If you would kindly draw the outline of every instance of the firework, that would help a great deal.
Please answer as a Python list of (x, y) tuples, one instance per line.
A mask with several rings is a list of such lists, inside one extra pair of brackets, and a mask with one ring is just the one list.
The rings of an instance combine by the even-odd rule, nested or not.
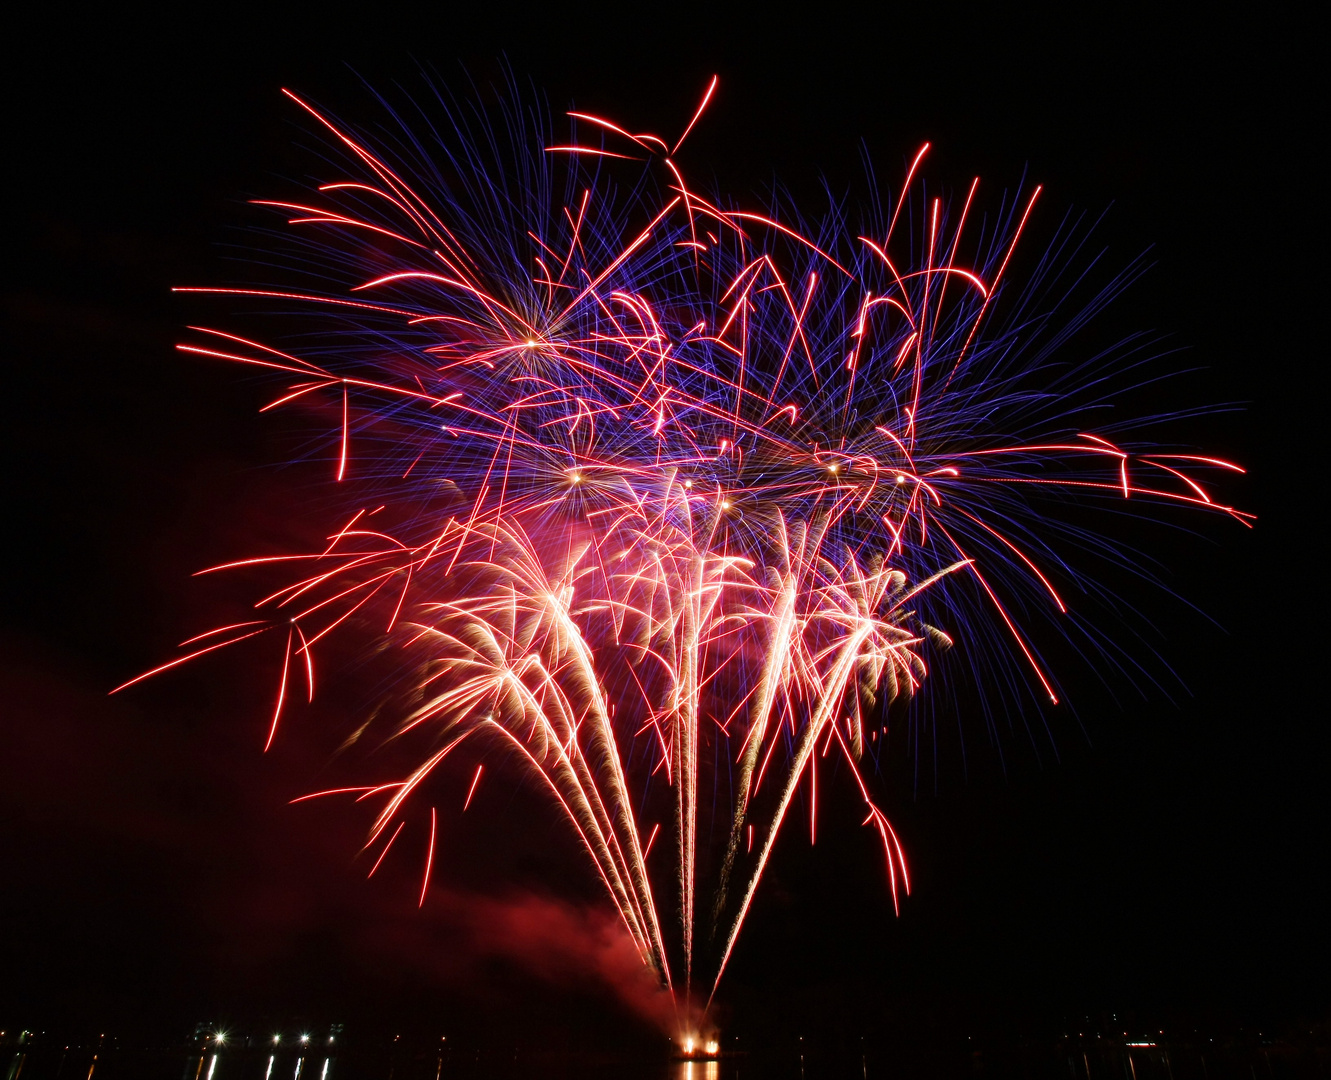
[[(955, 632), (971, 634), (971, 671), (997, 675), (994, 694), (1059, 697), (1027, 627), (1033, 618), (1068, 615), (1059, 583), (1083, 594), (1090, 585), (1066, 560), (1070, 549), (1107, 549), (1095, 536), (1059, 525), (1051, 504), (1131, 501), (1249, 517), (1215, 500), (1205, 481), (1237, 466), (1206, 456), (1153, 451), (1076, 419), (1104, 399), (1105, 361), (1063, 365), (1057, 350), (1110, 289), (1062, 323), (1033, 299), (1071, 265), (1082, 233), (1062, 228), (1026, 290), (1009, 294), (1008, 273), (1040, 189), (980, 214), (976, 180), (958, 200), (925, 197), (918, 151), (896, 196), (875, 203), (858, 231), (838, 212), (814, 226), (778, 204), (750, 210), (690, 187), (678, 160), (717, 83), (673, 142), (579, 112), (565, 141), (516, 106), (496, 125), (444, 103), (449, 135), (361, 137), (289, 93), (324, 143), (336, 179), (301, 197), (260, 202), (294, 227), (297, 285), (179, 290), (248, 300), (315, 328), (284, 348), (201, 326), (181, 351), (262, 368), (287, 381), (269, 407), (317, 404), (338, 418), (323, 451), (334, 477), (375, 495), (349, 511), (321, 550), (233, 562), (215, 570), (270, 564), (294, 575), (256, 604), (256, 618), (186, 641), (186, 653), (143, 677), (261, 635), (282, 652), (269, 746), (294, 693), (313, 699), (319, 643), (339, 628), (397, 649), (406, 690), (394, 737), (428, 748), (407, 776), (339, 791), (375, 808), (367, 845), (376, 872), (446, 759), (496, 746), (539, 784), (576, 835), (642, 958), (693, 1021), (715, 993), (798, 789), (807, 784), (810, 836), (816, 835), (818, 759), (836, 753), (880, 838), (891, 896), (910, 890), (903, 849), (867, 782), (883, 743), (888, 705), (915, 695)], [(434, 861), (437, 810), (432, 806), (420, 898), (425, 903)], [(707, 786), (729, 793), (721, 810), (699, 807)], [(483, 779), (477, 764), (463, 809)]]

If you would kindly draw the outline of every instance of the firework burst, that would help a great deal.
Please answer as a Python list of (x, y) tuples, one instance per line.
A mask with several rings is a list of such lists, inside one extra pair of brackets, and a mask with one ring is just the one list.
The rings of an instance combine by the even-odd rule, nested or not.
[[(447, 135), (428, 124), (362, 137), (293, 94), (287, 95), (321, 136), (332, 181), (301, 197), (260, 202), (292, 225), (294, 285), (179, 290), (266, 305), (289, 323), (311, 320), (316, 332), (287, 336), (285, 348), (200, 326), (181, 351), (262, 368), (287, 381), (269, 407), (317, 404), (338, 418), (323, 451), (334, 477), (375, 495), (349, 511), (321, 550), (226, 564), (294, 570), (292, 578), (256, 603), (256, 619), (208, 632), (152, 674), (263, 634), (283, 652), (268, 746), (297, 688), (312, 700), (319, 643), (337, 629), (392, 641), (411, 695), (394, 736), (425, 748), (407, 776), (339, 792), (376, 807), (366, 847), (378, 869), (446, 758), (494, 746), (535, 779), (575, 834), (644, 961), (672, 991), (685, 1024), (697, 1021), (716, 991), (798, 788), (809, 785), (810, 831), (816, 830), (818, 759), (835, 751), (880, 838), (892, 898), (910, 889), (903, 851), (867, 780), (892, 702), (913, 696), (954, 634), (989, 626), (970, 666), (1054, 702), (1059, 694), (1025, 625), (1032, 610), (1067, 615), (1058, 581), (1087, 590), (1057, 541), (1095, 548), (1044, 512), (1052, 500), (1135, 502), (1249, 518), (1214, 498), (1206, 481), (1237, 466), (1206, 456), (1152, 452), (1107, 431), (1078, 427), (1076, 406), (1102, 402), (1105, 360), (1077, 367), (1056, 358), (1087, 312), (1060, 321), (1006, 282), (1040, 189), (981, 214), (975, 181), (958, 200), (925, 197), (918, 151), (896, 196), (874, 205), (857, 231), (838, 213), (813, 226), (777, 203), (754, 211), (699, 192), (686, 181), (679, 155), (714, 94), (716, 81), (674, 141), (576, 112), (566, 141), (516, 106), (498, 124), (446, 103)], [(1079, 234), (1067, 228), (1034, 271), (1033, 284), (1049, 290), (1075, 257)], [(699, 789), (721, 786), (730, 795), (722, 809), (700, 809)], [(432, 807), (421, 903), (433, 869), (436, 812)]]

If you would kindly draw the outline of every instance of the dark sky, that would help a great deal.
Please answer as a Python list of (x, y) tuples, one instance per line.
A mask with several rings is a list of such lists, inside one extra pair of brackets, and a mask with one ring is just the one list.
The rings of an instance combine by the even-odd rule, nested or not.
[(97, 17), (47, 5), (6, 28), (3, 483), (8, 556), (0, 589), (0, 1024), (186, 1025), (203, 1016), (314, 1015), (454, 1026), (512, 1016), (519, 1029), (589, 1031), (627, 1016), (609, 988), (633, 979), (567, 841), (495, 783), (489, 817), (456, 822), (436, 901), (416, 911), (414, 868), (367, 883), (354, 856), (362, 822), (332, 807), (285, 805), (333, 771), (327, 733), (346, 721), (334, 692), (266, 757), (260, 753), (272, 671), (222, 659), (113, 699), (105, 693), (241, 602), (223, 583), (190, 579), (194, 569), (302, 534), (289, 521), (314, 475), (266, 467), (284, 456), (281, 419), (256, 415), (265, 390), (226, 368), (181, 358), (171, 347), (197, 312), (167, 290), (217, 279), (245, 199), (280, 185), (296, 118), (278, 91), (289, 85), (351, 116), (371, 109), (348, 64), (376, 85), (411, 84), (421, 63), (460, 87), (462, 66), (487, 79), (503, 56), (550, 97), (654, 127), (675, 128), (714, 71), (723, 87), (694, 147), (694, 169), (744, 193), (780, 174), (799, 193), (856, 179), (861, 141), (891, 170), (925, 138), (938, 147), (930, 168), (952, 183), (979, 172), (996, 191), (1028, 174), (1046, 185), (1049, 210), (1114, 207), (1102, 237), (1122, 264), (1150, 246), (1156, 269), (1107, 316), (1112, 326), (1163, 332), (1191, 375), (1167, 404), (1245, 402), (1245, 410), (1186, 422), (1181, 431), (1251, 468), (1232, 496), (1261, 517), (1254, 533), (1218, 520), (1166, 545), (1170, 586), (1214, 620), (1162, 603), (1160, 644), (1190, 692), (1108, 695), (1090, 678), (1069, 677), (1082, 724), (1061, 723), (1057, 758), (1012, 734), (999, 757), (978, 738), (968, 777), (956, 759), (916, 794), (901, 769), (877, 778), (915, 867), (916, 893), (893, 919), (877, 861), (848, 820), (847, 839), (783, 845), (728, 979), (733, 1024), (881, 1024), (883, 1016), (927, 1015), (947, 1030), (1020, 1021), (1037, 1024), (1100, 1009), (1265, 1022), (1331, 1007), (1326, 768), (1323, 535), (1311, 523), (1324, 483), (1312, 436), (1326, 430), (1315, 388), (1324, 353), (1309, 252), (1324, 229), (1311, 90), (1297, 46), (1309, 27), (967, 18), (954, 9), (910, 17), (702, 18), (663, 8), (634, 19), (549, 12), (536, 18), (361, 8), (353, 18), (315, 7), (303, 16), (212, 9), (165, 19)]

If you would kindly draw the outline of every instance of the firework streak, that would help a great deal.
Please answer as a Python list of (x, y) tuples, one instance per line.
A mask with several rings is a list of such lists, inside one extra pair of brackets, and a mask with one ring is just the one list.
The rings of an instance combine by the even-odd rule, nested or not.
[[(410, 775), (348, 792), (377, 808), (368, 843), (376, 870), (446, 758), (498, 749), (536, 780), (576, 836), (642, 957), (688, 1016), (714, 994), (797, 792), (805, 785), (811, 835), (816, 826), (818, 758), (836, 754), (882, 844), (891, 896), (910, 889), (902, 847), (864, 779), (882, 746), (889, 704), (913, 696), (951, 638), (931, 622), (967, 630), (1006, 694), (1057, 701), (1058, 691), (1026, 628), (1034, 610), (1072, 619), (1056, 583), (1089, 593), (1054, 541), (1108, 549), (1047, 514), (1056, 503), (1174, 506), (1247, 519), (1214, 499), (1202, 481), (1237, 466), (1205, 456), (1159, 452), (1078, 427), (1066, 402), (1102, 382), (1102, 366), (1050, 360), (1090, 309), (1051, 329), (1029, 298), (1056, 278), (1057, 248), (1076, 253), (1077, 237), (1061, 230), (1026, 290), (1003, 301), (1002, 285), (1040, 189), (980, 214), (975, 183), (953, 201), (925, 196), (918, 151), (897, 197), (876, 207), (858, 236), (836, 211), (817, 228), (782, 210), (746, 211), (690, 188), (675, 160), (681, 145), (574, 112), (571, 140), (556, 144), (527, 110), (509, 109), (502, 128), (452, 106), (450, 136), (360, 138), (291, 93), (342, 178), (296, 200), (260, 203), (290, 219), (307, 287), (180, 289), (236, 298), (317, 327), (285, 349), (199, 326), (182, 352), (262, 368), (287, 381), (271, 407), (301, 403), (338, 419), (326, 445), (335, 479), (374, 496), (352, 508), (322, 550), (227, 564), (294, 568), (294, 578), (258, 602), (256, 619), (185, 642), (186, 654), (148, 675), (262, 634), (284, 650), (268, 745), (295, 690), (313, 698), (318, 644), (337, 628), (393, 642), (414, 693), (395, 735), (430, 747)], [(436, 810), (432, 806), (422, 903), (433, 863)], [(653, 880), (674, 879), (663, 904)]]

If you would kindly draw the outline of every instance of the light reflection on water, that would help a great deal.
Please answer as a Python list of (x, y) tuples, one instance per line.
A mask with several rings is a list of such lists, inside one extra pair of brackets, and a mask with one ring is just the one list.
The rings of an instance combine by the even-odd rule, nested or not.
[[(241, 1056), (229, 1062), (230, 1068), (225, 1068), (217, 1076), (219, 1064), (225, 1055), (219, 1052), (199, 1057), (194, 1074), (195, 1080), (246, 1080), (252, 1075), (257, 1075), (252, 1066), (252, 1059), (247, 1056)], [(282, 1074), (274, 1074), (278, 1055), (270, 1055), (267, 1059), (262, 1080), (280, 1080)], [(322, 1063), (319, 1080), (330, 1080), (333, 1061), (332, 1057), (324, 1057)], [(296, 1060), (291, 1080), (300, 1080), (307, 1060), (304, 1056)]]
[[(646, 1080), (746, 1080), (738, 1062), (706, 1061), (688, 1061), (630, 1066), (631, 1075)], [(236, 1056), (230, 1062), (222, 1063), (225, 1053), (214, 1053), (201, 1058), (194, 1073), (196, 1080), (249, 1080), (251, 1074), (258, 1078), (253, 1061)], [(529, 1075), (516, 1063), (495, 1069), (493, 1062), (488, 1068), (480, 1062), (450, 1061), (441, 1058), (429, 1072), (445, 1080), (451, 1076), (479, 1079)], [(554, 1069), (553, 1074), (573, 1080), (586, 1076), (587, 1080), (600, 1080), (604, 1077), (626, 1075), (616, 1068), (602, 1065), (572, 1066)], [(263, 1080), (281, 1080), (284, 1073), (276, 1070), (278, 1056), (270, 1055), (264, 1064)], [(333, 1058), (323, 1058), (320, 1064), (319, 1080), (333, 1080)], [(291, 1080), (301, 1080), (308, 1060), (302, 1057), (295, 1060)]]
[(103, 1063), (108, 1066), (108, 1080), (136, 1077), (145, 1080), (438, 1080), (732, 1080), (799, 1080), (804, 1070), (792, 1061), (776, 1068), (739, 1058), (705, 1061), (636, 1061), (521, 1054), (505, 1055), (487, 1053), (433, 1054), (392, 1059), (375, 1055), (301, 1056), (227, 1049), (190, 1054), (185, 1059), (169, 1052), (116, 1054), (105, 1062), (73, 1052), (31, 1055), (22, 1049), (9, 1061), (0, 1060), (0, 1080), (86, 1080), (101, 1080)]

